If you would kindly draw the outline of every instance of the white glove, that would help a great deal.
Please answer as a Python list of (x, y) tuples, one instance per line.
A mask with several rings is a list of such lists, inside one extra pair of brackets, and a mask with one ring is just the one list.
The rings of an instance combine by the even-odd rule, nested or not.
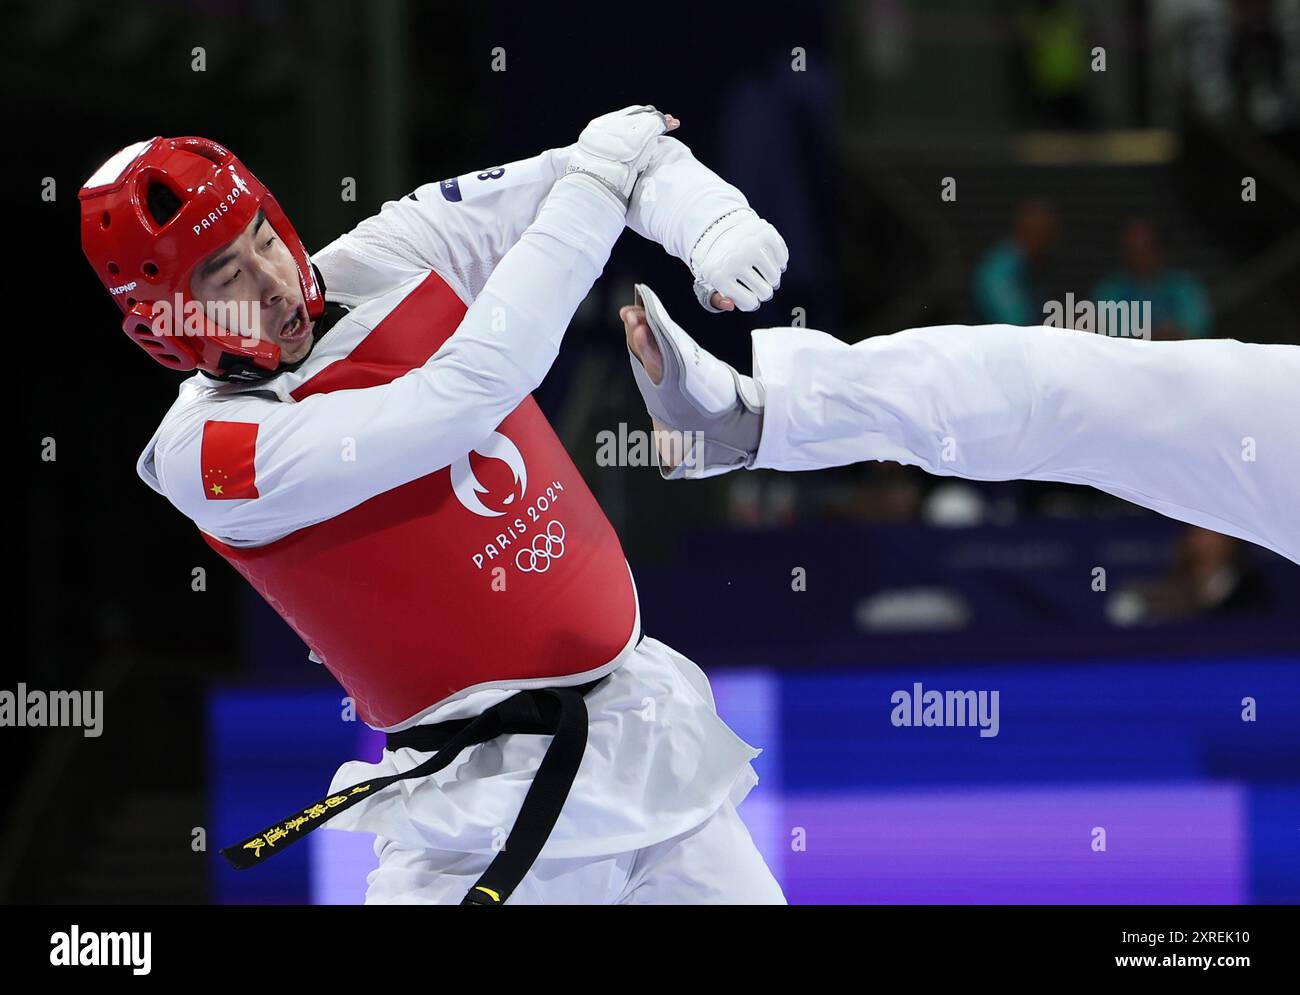
[(710, 303), (710, 295), (716, 291), (731, 299), (741, 311), (753, 311), (771, 298), (788, 263), (789, 254), (787, 246), (775, 227), (748, 208), (740, 208), (723, 216), (705, 231), (691, 252), (690, 267), (695, 279), (695, 292), (702, 306), (715, 313), (721, 310)]
[(669, 129), (665, 116), (650, 105), (634, 105), (597, 117), (584, 128), (566, 166), (565, 175), (586, 174), (596, 179), (626, 208), (637, 180), (648, 164), (654, 152), (656, 139)]

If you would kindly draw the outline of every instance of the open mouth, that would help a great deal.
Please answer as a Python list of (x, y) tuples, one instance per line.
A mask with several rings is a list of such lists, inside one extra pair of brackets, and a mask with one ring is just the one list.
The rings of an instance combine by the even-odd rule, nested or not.
[(308, 326), (306, 320), (305, 311), (300, 305), (282, 326), (279, 337), (282, 344), (291, 345), (303, 340), (307, 333)]

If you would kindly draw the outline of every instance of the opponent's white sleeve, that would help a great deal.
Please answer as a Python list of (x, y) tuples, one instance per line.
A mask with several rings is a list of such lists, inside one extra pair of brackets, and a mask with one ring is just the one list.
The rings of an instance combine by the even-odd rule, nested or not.
[(764, 382), (767, 404), (756, 466), (799, 471), (868, 460), (890, 460), (921, 467), (932, 473), (984, 480), (1030, 479), (1087, 484), (1174, 518), (1254, 542), (1300, 563), (1300, 347), (1221, 340), (1147, 342), (1052, 328), (993, 325), (919, 328), (849, 344), (809, 329), (766, 329), (753, 332), (755, 375)]
[[(352, 306), (389, 289), (398, 275), (433, 269), (449, 281), (467, 302), (476, 298), (499, 262), (535, 217), (552, 186), (564, 172), (574, 145), (511, 163), (424, 185), (399, 200), (386, 202), (380, 211), (312, 256), (323, 271), (330, 298)], [(638, 234), (662, 245), (667, 251), (689, 265), (690, 252), (704, 231), (718, 218), (748, 204), (741, 192), (698, 161), (683, 143), (661, 135), (647, 169), (642, 174), (626, 216), (626, 225)]]
[[(152, 472), (160, 489), (205, 532), (244, 545), (264, 544), (309, 524), (330, 518), (380, 493), (445, 467), (470, 452), (542, 381), (557, 354), (565, 328), (598, 277), (623, 226), (624, 215), (606, 194), (588, 177), (572, 177), (556, 184), (538, 215), (502, 260), (455, 331), (424, 365), (384, 385), (314, 395), (294, 404), (246, 393), (189, 406), (178, 424), (165, 423), (152, 454)], [(200, 463), (203, 425), (209, 420), (257, 423), (255, 468), (259, 497), (242, 500), (210, 500), (205, 496)], [(354, 457), (343, 459), (345, 441)]]

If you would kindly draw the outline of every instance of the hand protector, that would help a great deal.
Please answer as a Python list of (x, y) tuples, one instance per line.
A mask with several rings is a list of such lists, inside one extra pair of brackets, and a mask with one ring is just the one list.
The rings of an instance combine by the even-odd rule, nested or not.
[(705, 231), (691, 252), (690, 268), (695, 278), (695, 292), (702, 306), (714, 313), (720, 311), (708, 299), (715, 290), (732, 299), (741, 311), (755, 311), (762, 302), (770, 300), (788, 263), (789, 250), (776, 228), (748, 208), (740, 208), (723, 216)]
[(764, 399), (762, 384), (706, 352), (670, 318), (660, 301), (646, 285), (636, 284), (637, 304), (645, 309), (647, 324), (661, 352), (664, 373), (657, 386), (629, 347), (629, 354), (634, 375), (650, 415), (670, 431), (670, 438), (656, 438), (661, 474), (665, 479), (701, 479), (753, 465), (761, 436)]
[(566, 166), (565, 175), (580, 173), (594, 177), (626, 208), (637, 180), (648, 164), (655, 148), (656, 139), (667, 131), (667, 123), (663, 114), (650, 105), (633, 105), (598, 117), (584, 128)]

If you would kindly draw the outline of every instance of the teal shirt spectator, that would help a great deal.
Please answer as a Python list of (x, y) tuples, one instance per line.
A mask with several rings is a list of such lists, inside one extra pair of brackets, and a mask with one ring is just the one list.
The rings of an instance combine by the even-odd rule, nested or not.
[(976, 269), (972, 282), (972, 294), (977, 323), (985, 324), (1040, 325), (1044, 319), (1040, 304), (1033, 290), (1029, 263), (1023, 250), (1013, 239), (1007, 239), (991, 248)]
[(1163, 326), (1176, 325), (1187, 338), (1207, 338), (1212, 332), (1212, 318), (1209, 297), (1201, 283), (1188, 272), (1168, 267), (1153, 279), (1143, 280), (1125, 271), (1118, 271), (1105, 277), (1097, 284), (1093, 295), (1096, 302), (1112, 302), (1151, 301), (1151, 329), (1158, 332)]

